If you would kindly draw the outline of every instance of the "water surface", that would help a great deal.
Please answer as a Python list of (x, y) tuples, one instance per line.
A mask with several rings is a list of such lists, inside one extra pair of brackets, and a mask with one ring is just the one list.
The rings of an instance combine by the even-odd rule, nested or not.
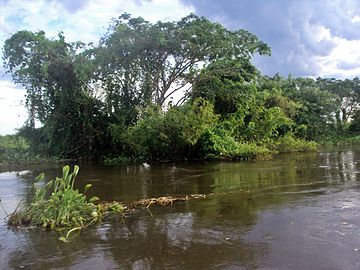
[[(104, 200), (115, 200), (128, 201), (168, 195), (179, 196), (198, 193), (213, 194), (207, 198), (175, 204), (171, 207), (151, 207), (150, 211), (141, 209), (123, 219), (115, 218), (104, 223), (98, 227), (84, 231), (69, 244), (57, 240), (59, 234), (40, 230), (8, 229), (2, 221), (6, 214), (0, 208), (0, 269), (290, 269), (360, 269), (360, 151), (354, 148), (324, 150), (317, 153), (281, 155), (270, 161), (252, 162), (218, 162), (183, 164), (173, 164), (108, 167), (91, 164), (81, 164), (77, 186), (81, 188), (88, 183), (94, 185), (91, 192)], [(5, 210), (9, 212), (14, 209), (19, 201), (27, 199), (25, 195), (35, 176), (44, 170), (49, 178), (61, 173), (60, 165), (49, 167), (31, 167), (21, 171), (11, 171), (0, 173), (0, 199)]]

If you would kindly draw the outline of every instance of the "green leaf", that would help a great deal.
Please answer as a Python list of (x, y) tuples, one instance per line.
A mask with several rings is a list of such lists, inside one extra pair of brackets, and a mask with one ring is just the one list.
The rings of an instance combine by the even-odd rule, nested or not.
[(76, 177), (79, 171), (79, 167), (80, 166), (76, 165), (75, 164), (73, 172), (74, 175), (74, 179)]
[(99, 201), (99, 198), (95, 196), (93, 197), (88, 201), (91, 203), (98, 201)]
[(35, 179), (35, 183), (36, 183), (43, 180), (45, 178), (45, 174), (43, 173), (39, 174)]
[(65, 180), (68, 176), (70, 168), (67, 164), (66, 166), (63, 167), (63, 177)]
[(52, 180), (50, 181), (46, 184), (44, 188), (47, 189), (51, 188), (51, 186), (52, 186), (54, 181)]
[(88, 191), (92, 186), (92, 184), (87, 184), (84, 188), (84, 193)]

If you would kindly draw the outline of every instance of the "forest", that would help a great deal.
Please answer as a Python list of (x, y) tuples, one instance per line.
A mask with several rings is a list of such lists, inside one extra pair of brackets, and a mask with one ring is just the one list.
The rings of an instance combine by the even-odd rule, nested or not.
[(290, 75), (286, 78), (276, 75), (272, 77), (262, 75), (253, 62), (254, 56), (271, 57), (271, 48), (253, 34), (243, 29), (232, 31), (203, 17), (192, 14), (177, 21), (151, 23), (140, 17), (135, 18), (123, 13), (119, 18), (112, 20), (105, 35), (95, 44), (86, 44), (82, 42), (68, 42), (61, 31), (56, 38), (48, 38), (44, 32), (19, 31), (7, 39), (3, 47), (3, 65), (15, 83), (26, 89), (26, 105), (29, 116), (25, 125), (14, 135), (0, 136), (0, 161), (43, 158), (64, 158), (90, 160), (101, 160), (109, 164), (132, 162), (148, 162), (217, 159), (266, 159), (277, 153), (296, 151), (315, 151), (319, 143), (353, 142), (360, 139), (357, 135), (360, 130), (360, 79), (312, 78), (295, 78)]

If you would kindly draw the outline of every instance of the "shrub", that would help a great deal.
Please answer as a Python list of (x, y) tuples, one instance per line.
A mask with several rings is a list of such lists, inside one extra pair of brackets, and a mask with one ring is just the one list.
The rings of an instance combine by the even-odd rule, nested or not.
[(299, 152), (312, 151), (316, 151), (317, 149), (317, 143), (312, 141), (306, 141), (302, 139), (295, 138), (290, 134), (286, 134), (285, 136), (281, 137), (275, 142), (273, 147), (275, 147), (277, 151), (284, 153), (285, 152)]
[(270, 157), (272, 153), (269, 149), (257, 145), (253, 143), (242, 143), (238, 142), (232, 137), (227, 134), (226, 135), (226, 131), (220, 129), (214, 130), (208, 130), (204, 134), (199, 142), (200, 153), (209, 158), (213, 158), (217, 159), (221, 158), (238, 159), (244, 160), (255, 159), (266, 159)]
[(202, 99), (197, 99), (191, 103), (188, 103), (181, 107), (174, 107), (165, 112), (155, 108), (149, 108), (143, 118), (134, 126), (128, 128), (120, 138), (119, 142), (125, 144), (126, 148), (130, 149), (131, 154), (138, 159), (151, 161), (185, 159), (191, 157), (192, 153), (192, 149), (205, 131), (216, 123), (218, 117), (214, 114), (212, 104)]
[(29, 149), (29, 144), (26, 139), (20, 136), (14, 135), (7, 135), (3, 136), (0, 136), (0, 162), (8, 161), (7, 162), (13, 161), (22, 162), (34, 158), (34, 156), (30, 154)]

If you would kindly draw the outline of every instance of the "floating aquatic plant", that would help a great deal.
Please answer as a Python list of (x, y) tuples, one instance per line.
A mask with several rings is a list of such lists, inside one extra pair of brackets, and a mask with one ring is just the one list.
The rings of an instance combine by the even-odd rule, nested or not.
[(62, 176), (50, 181), (43, 186), (39, 186), (39, 181), (43, 180), (45, 176), (43, 172), (35, 180), (31, 190), (33, 196), (29, 204), (20, 206), (9, 216), (7, 224), (13, 226), (40, 226), (49, 229), (64, 230), (68, 230), (65, 237), (60, 237), (59, 240), (67, 241), (72, 233), (94, 224), (98, 223), (111, 212), (120, 213), (124, 211), (123, 205), (117, 202), (103, 203), (97, 203), (100, 198), (94, 197), (88, 199), (86, 193), (91, 187), (91, 183), (85, 186), (83, 193), (73, 187), (79, 168), (76, 164), (73, 170), (70, 174), (70, 166), (64, 166)]

